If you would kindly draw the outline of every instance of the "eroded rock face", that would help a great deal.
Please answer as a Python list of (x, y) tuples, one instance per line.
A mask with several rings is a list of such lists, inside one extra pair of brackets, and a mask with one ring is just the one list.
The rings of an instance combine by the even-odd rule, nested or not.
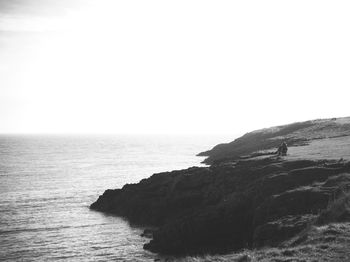
[(169, 172), (155, 174), (148, 179), (144, 179), (137, 184), (127, 184), (122, 189), (110, 190), (106, 190), (102, 196), (89, 208), (114, 214), (128, 218), (131, 222), (136, 224), (153, 225), (157, 226), (163, 224), (167, 220), (190, 211), (203, 205), (205, 201), (214, 201), (211, 196), (206, 197), (205, 190), (211, 185), (213, 178), (211, 169), (206, 168), (199, 168), (195, 167), (186, 170)]
[(337, 191), (338, 180), (341, 186), (348, 182), (347, 175), (350, 171), (350, 166), (346, 161), (340, 164), (333, 162), (296, 161), (292, 162), (276, 158), (267, 158), (258, 160), (246, 160), (200, 168), (191, 168), (184, 170), (156, 174), (136, 184), (128, 185), (116, 190), (107, 190), (96, 202), (91, 205), (92, 209), (111, 213), (128, 218), (132, 223), (157, 226), (157, 230), (153, 231), (153, 239), (144, 247), (154, 252), (170, 254), (195, 254), (211, 252), (223, 252), (252, 246), (275, 245), (301, 231), (313, 217), (318, 212), (326, 207), (332, 194)]
[(282, 217), (272, 221), (264, 223), (261, 225), (254, 227), (253, 242), (253, 247), (257, 248), (265, 246), (278, 246), (281, 242), (294, 236), (298, 233), (305, 229), (316, 217), (316, 215), (308, 214), (304, 215), (299, 215), (293, 216), (291, 215)]

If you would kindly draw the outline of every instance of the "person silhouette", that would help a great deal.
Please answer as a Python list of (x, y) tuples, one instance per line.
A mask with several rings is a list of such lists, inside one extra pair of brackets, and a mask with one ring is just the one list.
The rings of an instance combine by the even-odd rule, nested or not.
[(276, 152), (278, 156), (285, 156), (287, 155), (288, 147), (286, 143), (286, 141), (285, 143), (284, 140), (278, 148), (277, 152)]

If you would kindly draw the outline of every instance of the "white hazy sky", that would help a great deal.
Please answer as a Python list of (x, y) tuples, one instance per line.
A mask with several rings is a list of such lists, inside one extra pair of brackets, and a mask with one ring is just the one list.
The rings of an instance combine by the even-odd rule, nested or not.
[(349, 95), (350, 75), (350, 1), (280, 1), (180, 1), (137, 1), (91, 0), (87, 1), (51, 0), (0, 0), (0, 133), (222, 133), (242, 133), (259, 128), (317, 118), (350, 116)]

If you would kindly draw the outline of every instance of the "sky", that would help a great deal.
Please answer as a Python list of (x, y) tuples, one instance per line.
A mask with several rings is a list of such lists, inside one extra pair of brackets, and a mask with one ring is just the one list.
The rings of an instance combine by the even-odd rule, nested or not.
[(0, 0), (0, 133), (64, 133), (171, 134), (239, 134), (261, 128), (312, 119), (350, 116), (350, 108), (348, 100), (350, 80), (350, 1), (279, 1), (205, 1), (179, 0), (175, 1), (53, 0)]

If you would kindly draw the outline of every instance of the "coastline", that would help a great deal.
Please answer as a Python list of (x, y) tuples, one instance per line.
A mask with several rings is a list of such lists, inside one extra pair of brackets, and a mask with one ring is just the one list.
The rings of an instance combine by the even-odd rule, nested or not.
[[(322, 155), (324, 148), (332, 147), (335, 138), (340, 143), (348, 143), (350, 134), (350, 118), (315, 120), (251, 132), (226, 145), (215, 146), (212, 150), (200, 154), (209, 156), (205, 162), (212, 164), (207, 167), (194, 167), (182, 170), (154, 174), (150, 178), (141, 180), (138, 184), (127, 184), (122, 189), (107, 190), (90, 207), (91, 209), (126, 217), (131, 223), (155, 226), (156, 230), (146, 233), (154, 238), (144, 248), (157, 253), (173, 255), (193, 255), (227, 253), (245, 248), (277, 247), (299, 234), (317, 220), (322, 210), (326, 210), (331, 198), (337, 199), (343, 196), (344, 187), (350, 186), (350, 164), (344, 154), (344, 146), (332, 151), (333, 159), (328, 159), (326, 154)], [(276, 157), (270, 153), (282, 141), (287, 141), (291, 149), (286, 157)], [(320, 150), (316, 155), (314, 150)], [(338, 221), (335, 217), (333, 223)]]

